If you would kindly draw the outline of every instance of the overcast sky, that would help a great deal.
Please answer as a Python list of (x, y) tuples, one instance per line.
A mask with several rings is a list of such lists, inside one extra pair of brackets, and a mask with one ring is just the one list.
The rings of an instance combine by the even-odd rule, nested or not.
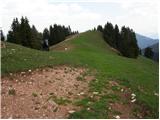
[(34, 24), (39, 31), (42, 32), (44, 28), (54, 23), (66, 25), (66, 26), (70, 25), (72, 30), (77, 30), (81, 32), (91, 29), (99, 24), (104, 25), (108, 21), (114, 24), (118, 24), (120, 26), (124, 26), (122, 25), (128, 26), (138, 33), (154, 38), (158, 38), (158, 0), (0, 0), (0, 16), (1, 18), (0, 25), (5, 33), (6, 34), (9, 29), (14, 17), (20, 18), (22, 16), (27, 16), (31, 25)]

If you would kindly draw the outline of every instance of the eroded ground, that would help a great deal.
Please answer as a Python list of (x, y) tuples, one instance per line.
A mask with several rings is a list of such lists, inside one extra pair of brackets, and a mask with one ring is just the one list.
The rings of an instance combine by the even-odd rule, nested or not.
[[(2, 76), (1, 83), (2, 87), (1, 96), (1, 118), (53, 118), (51, 119), (58, 118), (68, 118), (72, 113), (72, 115), (76, 112), (82, 111), (82, 109), (89, 113), (97, 114), (104, 118), (121, 118), (125, 119), (132, 118), (143, 118), (149, 113), (144, 107), (137, 104), (136, 96), (131, 89), (125, 86), (119, 84), (118, 81), (109, 80), (104, 88), (101, 92), (93, 91), (90, 90), (89, 83), (97, 80), (93, 75), (89, 75), (89, 70), (85, 68), (77, 68), (65, 66), (58, 66), (56, 67), (31, 70), (26, 71), (28, 72), (11, 73), (6, 76)], [(92, 116), (86, 116), (86, 118), (92, 118)], [(82, 112), (80, 118), (84, 116)], [(102, 104), (97, 102), (103, 102)], [(95, 104), (99, 105), (101, 106), (96, 106)], [(98, 113), (94, 111), (100, 111)]]
[(6, 76), (2, 77), (1, 82), (2, 88), (1, 95), (2, 105), (1, 107), (2, 113), (1, 117), (4, 118), (66, 118), (72, 113), (81, 108), (72, 104), (75, 100), (81, 99), (87, 94), (88, 90), (88, 84), (93, 78), (93, 76), (87, 76), (86, 74), (87, 70), (83, 68), (74, 68), (65, 66), (61, 66), (59, 67), (41, 69), (37, 69), (33, 71), (30, 70), (26, 72), (24, 72), (13, 74), (12, 73), (8, 76)]

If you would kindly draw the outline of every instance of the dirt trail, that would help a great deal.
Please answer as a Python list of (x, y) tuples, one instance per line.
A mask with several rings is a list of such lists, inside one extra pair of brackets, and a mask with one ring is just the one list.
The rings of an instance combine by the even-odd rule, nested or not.
[(30, 70), (26, 72), (24, 72), (13, 74), (12, 73), (8, 76), (6, 76), (2, 77), (1, 82), (2, 87), (1, 98), (2, 103), (1, 108), (2, 113), (1, 114), (1, 118), (53, 118), (51, 119), (58, 118), (66, 118), (70, 115), (69, 114), (74, 112), (75, 111), (81, 109), (78, 107), (73, 105), (74, 101), (78, 100), (82, 98), (87, 94), (88, 90), (88, 83), (95, 77), (91, 76), (87, 76), (85, 73), (87, 70), (83, 68), (73, 68), (65, 66), (58, 66), (60, 67), (51, 68), (39, 69), (32, 71)]
[(70, 44), (67, 43), (69, 42), (65, 42), (71, 40), (77, 37), (79, 35), (77, 34), (75, 35), (70, 36), (63, 41), (55, 45), (50, 47), (50, 50), (65, 51), (67, 51), (73, 48), (74, 47)]

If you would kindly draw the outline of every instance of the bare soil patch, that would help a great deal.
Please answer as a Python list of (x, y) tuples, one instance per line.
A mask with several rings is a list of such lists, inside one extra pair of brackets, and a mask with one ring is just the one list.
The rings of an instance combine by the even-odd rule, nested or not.
[[(1, 118), (53, 118), (51, 119), (58, 118), (66, 118), (72, 113), (75, 111), (80, 109), (80, 107), (75, 106), (72, 104), (75, 100), (82, 99), (86, 95), (89, 90), (88, 87), (88, 83), (94, 78), (93, 76), (83, 75), (87, 70), (83, 68), (75, 68), (64, 66), (57, 66), (59, 67), (41, 69), (37, 69), (33, 71), (30, 70), (26, 72), (17, 73), (8, 75), (9, 76), (3, 76), (1, 80), (2, 89), (1, 94), (1, 103), (2, 101), (1, 110)], [(82, 77), (83, 80), (79, 80), (78, 77)], [(79, 94), (83, 92), (83, 95)]]

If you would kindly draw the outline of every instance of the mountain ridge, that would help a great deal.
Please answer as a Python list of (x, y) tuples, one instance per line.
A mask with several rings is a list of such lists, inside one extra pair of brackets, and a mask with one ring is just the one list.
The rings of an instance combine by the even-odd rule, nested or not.
[(140, 49), (144, 49), (144, 48), (148, 47), (157, 43), (159, 43), (159, 39), (153, 39), (149, 37), (147, 37), (138, 33), (136, 33), (136, 35), (137, 43)]

